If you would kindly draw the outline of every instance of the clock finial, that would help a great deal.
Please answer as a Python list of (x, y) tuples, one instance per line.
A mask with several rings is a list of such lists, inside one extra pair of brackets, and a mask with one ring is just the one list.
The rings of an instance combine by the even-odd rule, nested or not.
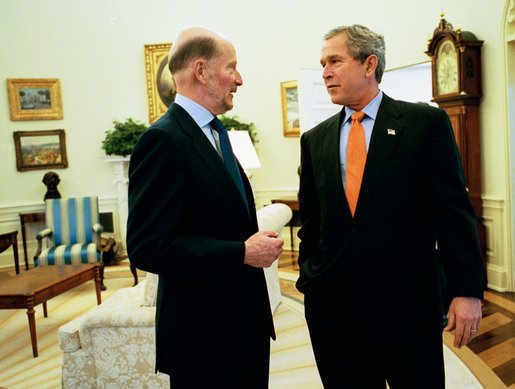
[(444, 19), (445, 13), (444, 15), (443, 9), (440, 14), (441, 18), (439, 22), (438, 26), (434, 31), (433, 35), (435, 35), (441, 32), (448, 31), (453, 31), (453, 27), (451, 23), (450, 23)]

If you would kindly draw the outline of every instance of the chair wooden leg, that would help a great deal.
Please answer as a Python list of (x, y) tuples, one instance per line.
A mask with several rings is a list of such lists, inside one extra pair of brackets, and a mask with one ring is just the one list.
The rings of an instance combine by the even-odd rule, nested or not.
[(101, 261), (100, 266), (100, 289), (103, 291), (107, 289), (105, 285), (104, 284), (104, 265)]
[(137, 270), (134, 264), (132, 263), (130, 263), (130, 269), (132, 274), (134, 278), (134, 285), (132, 286), (136, 286), (138, 283), (138, 279)]

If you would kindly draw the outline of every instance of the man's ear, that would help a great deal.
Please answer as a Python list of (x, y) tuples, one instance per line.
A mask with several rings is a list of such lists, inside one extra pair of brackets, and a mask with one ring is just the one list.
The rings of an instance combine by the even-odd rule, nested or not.
[(375, 72), (378, 65), (378, 59), (376, 55), (372, 54), (367, 57), (364, 63), (365, 65), (365, 71), (367, 76), (370, 76), (375, 77)]
[(207, 70), (207, 64), (204, 60), (200, 59), (198, 59), (193, 62), (193, 74), (196, 79), (203, 84), (206, 83)]

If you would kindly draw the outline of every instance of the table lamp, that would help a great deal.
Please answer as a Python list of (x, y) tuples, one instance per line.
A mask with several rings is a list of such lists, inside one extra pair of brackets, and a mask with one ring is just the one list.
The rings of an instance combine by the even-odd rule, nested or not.
[(241, 165), (249, 178), (252, 176), (252, 170), (261, 167), (259, 159), (250, 137), (247, 131), (232, 130), (227, 132), (235, 155)]

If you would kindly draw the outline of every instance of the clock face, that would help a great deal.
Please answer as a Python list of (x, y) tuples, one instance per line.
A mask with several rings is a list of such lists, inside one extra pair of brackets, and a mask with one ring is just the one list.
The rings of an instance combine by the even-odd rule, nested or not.
[(457, 52), (453, 43), (449, 39), (445, 39), (440, 45), (437, 52), (436, 61), (436, 76), (437, 94), (440, 95), (458, 92), (458, 69)]

